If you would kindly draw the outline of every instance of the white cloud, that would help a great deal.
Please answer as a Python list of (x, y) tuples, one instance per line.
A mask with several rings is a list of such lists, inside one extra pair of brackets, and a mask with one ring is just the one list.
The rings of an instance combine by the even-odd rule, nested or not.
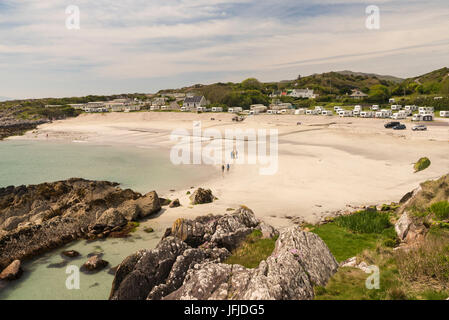
[[(439, 57), (449, 52), (447, 32), (449, 28), (449, 7), (445, 1), (436, 0), (427, 2), (391, 0), (376, 1), (334, 0), (301, 1), (297, 0), (274, 1), (236, 0), (151, 0), (97, 1), (77, 0), (70, 1), (81, 9), (81, 31), (70, 31), (65, 28), (65, 8), (60, 1), (9, 0), (0, 5), (0, 49), (1, 65), (14, 74), (17, 79), (24, 78), (19, 89), (18, 81), (0, 80), (1, 87), (9, 89), (0, 95), (17, 96), (24, 88), (33, 96), (66, 94), (70, 91), (81, 95), (84, 84), (80, 81), (95, 80), (131, 91), (140, 91), (140, 87), (133, 90), (129, 85), (138, 83), (139, 79), (170, 78), (177, 84), (181, 78), (187, 81), (205, 81), (228, 74), (235, 81), (252, 72), (260, 76), (262, 80), (277, 80), (270, 77), (287, 78), (300, 72), (318, 72), (346, 68), (370, 72), (393, 73), (405, 76), (414, 75), (427, 67), (429, 72), (438, 62), (442, 67), (445, 62), (428, 59), (432, 55)], [(381, 29), (376, 32), (365, 29), (365, 6), (369, 4), (377, 4), (381, 10)], [(65, 88), (65, 92), (54, 92), (54, 78), (71, 78), (73, 88)], [(397, 54), (413, 56), (417, 63), (411, 64), (405, 59), (398, 64)], [(186, 78), (185, 74), (199, 74), (193, 79)], [(370, 61), (381, 59), (381, 63), (374, 64)], [(35, 83), (35, 78), (44, 80)]]

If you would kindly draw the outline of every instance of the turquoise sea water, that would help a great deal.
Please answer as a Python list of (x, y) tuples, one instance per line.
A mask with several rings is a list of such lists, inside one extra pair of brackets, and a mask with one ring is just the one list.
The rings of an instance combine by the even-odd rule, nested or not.
[[(73, 177), (78, 177), (95, 180), (106, 180), (121, 183), (121, 188), (129, 188), (142, 193), (154, 190), (165, 192), (171, 189), (177, 190), (197, 186), (202, 181), (206, 181), (213, 172), (211, 168), (195, 166), (175, 166), (170, 163), (167, 150), (133, 147), (97, 146), (85, 144), (23, 141), (0, 141), (0, 187), (11, 185), (25, 185), (62, 180)], [(57, 249), (29, 261), (23, 263), (24, 275), (20, 280), (12, 282), (5, 287), (0, 287), (0, 299), (108, 299), (113, 277), (108, 272), (109, 268), (117, 265), (130, 254), (140, 249), (150, 249), (155, 247), (168, 225), (161, 225), (155, 220), (149, 219), (141, 224), (135, 233), (130, 238), (122, 239), (109, 239), (101, 241), (89, 242), (83, 240), (74, 242), (63, 248)], [(52, 264), (57, 264), (64, 261), (60, 253), (68, 248), (78, 251), (82, 254), (81, 258), (69, 261), (68, 265), (81, 266), (87, 259), (89, 253), (104, 253), (103, 259), (111, 263), (109, 267), (95, 275), (85, 275), (81, 273), (79, 290), (67, 290), (66, 285), (66, 266), (58, 268), (48, 268)], [(151, 226), (156, 232), (148, 234), (142, 230)]]
[(65, 143), (22, 141), (5, 141), (0, 143), (0, 187), (11, 185), (25, 185), (62, 180), (74, 177), (96, 180), (106, 180), (121, 183), (122, 188), (131, 188), (135, 191), (145, 193), (154, 190), (165, 192), (171, 189), (183, 188), (195, 181), (207, 180), (211, 172), (209, 168), (194, 166), (176, 166), (171, 164), (169, 157), (169, 151), (164, 149), (114, 146), (102, 145), (98, 146), (79, 143)]

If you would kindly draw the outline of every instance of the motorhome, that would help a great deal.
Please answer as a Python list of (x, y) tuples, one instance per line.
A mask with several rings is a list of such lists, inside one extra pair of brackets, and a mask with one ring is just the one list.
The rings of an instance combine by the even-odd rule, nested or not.
[(449, 111), (440, 111), (440, 117), (447, 118), (449, 118)]
[(306, 115), (316, 115), (318, 114), (318, 110), (306, 110)]
[(378, 111), (380, 108), (380, 106), (378, 105), (372, 105), (370, 109), (373, 111)]
[(392, 105), (391, 108), (392, 111), (398, 111), (402, 109), (402, 106), (400, 105)]
[(334, 111), (336, 112), (343, 109), (342, 108), (341, 106), (340, 106), (334, 106)]
[(321, 115), (326, 116), (333, 116), (333, 112), (329, 110), (323, 110), (321, 113)]

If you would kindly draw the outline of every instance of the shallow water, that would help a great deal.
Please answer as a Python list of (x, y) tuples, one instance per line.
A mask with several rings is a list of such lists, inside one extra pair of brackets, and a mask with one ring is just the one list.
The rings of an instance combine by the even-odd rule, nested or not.
[[(177, 167), (171, 164), (166, 150), (156, 149), (142, 149), (135, 147), (96, 146), (83, 144), (23, 141), (0, 141), (0, 187), (11, 185), (34, 184), (62, 180), (73, 177), (78, 177), (95, 180), (105, 180), (119, 182), (123, 188), (129, 188), (142, 193), (154, 190), (165, 192), (171, 189), (181, 189), (197, 186), (199, 182), (207, 180), (211, 173), (211, 168), (188, 166)], [(162, 225), (154, 218), (142, 223), (135, 233), (125, 239), (112, 239), (90, 242), (83, 240), (75, 242), (31, 260), (23, 263), (24, 275), (20, 280), (8, 284), (8, 286), (0, 289), (0, 299), (107, 299), (110, 292), (113, 276), (108, 274), (109, 268), (118, 265), (130, 254), (141, 249), (151, 249), (156, 246), (168, 225)], [(99, 273), (90, 275), (80, 274), (80, 290), (70, 290), (66, 289), (66, 269), (67, 265), (81, 266), (87, 259), (87, 255), (96, 252), (104, 254), (103, 259), (110, 263), (108, 267)], [(80, 252), (82, 257), (67, 261), (69, 263), (59, 268), (49, 268), (48, 265), (60, 263), (65, 260), (59, 253), (68, 249)], [(154, 229), (155, 233), (146, 233), (142, 230), (149, 226)]]
[(207, 180), (212, 168), (196, 166), (176, 166), (171, 164), (168, 150), (155, 148), (151, 149), (146, 148), (83, 144), (79, 143), (69, 143), (22, 141), (5, 141), (0, 143), (0, 187), (11, 185), (24, 185), (63, 180), (74, 177), (84, 178), (94, 180), (106, 180), (121, 183), (123, 188), (131, 188), (135, 191), (145, 193), (154, 190), (165, 192), (171, 189), (185, 188), (194, 181), (202, 181)]

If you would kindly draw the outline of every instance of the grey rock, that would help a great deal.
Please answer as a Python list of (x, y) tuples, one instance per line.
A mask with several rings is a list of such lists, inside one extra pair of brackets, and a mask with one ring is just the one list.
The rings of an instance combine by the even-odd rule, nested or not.
[(404, 212), (400, 218), (396, 223), (395, 226), (395, 230), (398, 236), (401, 241), (405, 239), (409, 231), (412, 224), (412, 220), (409, 217), (407, 213), (408, 212)]
[(313, 299), (313, 286), (326, 284), (328, 280), (338, 269), (338, 264), (323, 241), (315, 234), (302, 231), (297, 227), (287, 228), (280, 233), (273, 254), (255, 269), (248, 269), (242, 266), (221, 263), (230, 255), (230, 247), (237, 247), (247, 234), (255, 229), (262, 230), (267, 235), (277, 235), (278, 231), (258, 221), (252, 211), (246, 208), (241, 208), (231, 215), (198, 217), (194, 220), (178, 219), (155, 249), (139, 251), (125, 259), (117, 270), (112, 287), (110, 298), (115, 300), (144, 299), (154, 300), (165, 299), (245, 299), (255, 300), (276, 299)]

